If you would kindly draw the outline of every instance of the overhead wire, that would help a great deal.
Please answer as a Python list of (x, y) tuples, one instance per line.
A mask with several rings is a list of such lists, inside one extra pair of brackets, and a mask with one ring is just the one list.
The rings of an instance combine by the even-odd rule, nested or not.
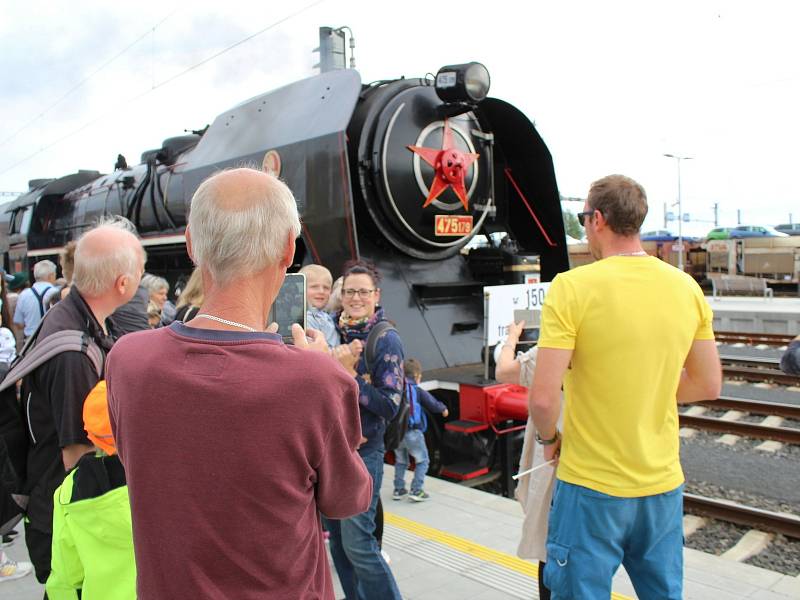
[(324, 0), (315, 0), (315, 1), (293, 12), (258, 31), (244, 38), (157, 84), (145, 91), (114, 107), (114, 109), (97, 117), (85, 123), (76, 129), (48, 144), (41, 147), (36, 151), (1, 171), (0, 176), (27, 162), (42, 153), (79, 133), (85, 129), (109, 116), (118, 114), (121, 107), (127, 106), (137, 101), (158, 89), (172, 82), (243, 44), (326, 1)]
[(148, 36), (152, 35), (161, 25), (175, 14), (179, 9), (176, 8), (174, 11), (162, 19), (138, 37), (128, 45), (85, 77), (71, 87), (56, 100), (43, 110), (16, 130), (9, 136), (0, 142), (0, 146), (3, 146), (29, 127), (42, 118), (62, 102), (73, 93), (79, 89), (96, 75), (120, 58), (135, 46)]
[(233, 49), (241, 45), (291, 19), (324, 2), (326, 0), (317, 0), (258, 31), (240, 40), (209, 57), (193, 65), (181, 72), (161, 82), (153, 87), (148, 93), (165, 85), (179, 78), (213, 60)]

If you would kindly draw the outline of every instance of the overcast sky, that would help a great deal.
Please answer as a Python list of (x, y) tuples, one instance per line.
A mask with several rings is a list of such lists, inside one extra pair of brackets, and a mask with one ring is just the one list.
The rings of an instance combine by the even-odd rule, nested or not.
[[(356, 35), (356, 62), (363, 81), (423, 75), (447, 64), (477, 60), (487, 65), (492, 77), (491, 95), (515, 104), (535, 123), (552, 153), (561, 194), (584, 197), (591, 181), (613, 172), (628, 174), (646, 186), (651, 207), (645, 228), (663, 226), (663, 205), (677, 200), (677, 161), (663, 157), (664, 153), (694, 157), (681, 166), (683, 207), (693, 219), (713, 220), (712, 204), (719, 203), (721, 225), (735, 225), (739, 208), (743, 223), (775, 224), (800, 219), (800, 180), (796, 173), (800, 156), (800, 37), (797, 33), (800, 4), (792, 1), (548, 2), (541, 1), (441, 2), (410, 0), (396, 4), (371, 1), (238, 2), (176, 1), (110, 3), (88, 0), (72, 3), (0, 0), (0, 191), (25, 191), (28, 179), (61, 176), (81, 169), (112, 170), (118, 152), (134, 164), (143, 150), (160, 146), (163, 139), (209, 123), (221, 112), (250, 97), (313, 74), (319, 25), (350, 26)], [(173, 81), (176, 75), (264, 28), (268, 30)], [(687, 230), (705, 233), (712, 224), (692, 223)]]

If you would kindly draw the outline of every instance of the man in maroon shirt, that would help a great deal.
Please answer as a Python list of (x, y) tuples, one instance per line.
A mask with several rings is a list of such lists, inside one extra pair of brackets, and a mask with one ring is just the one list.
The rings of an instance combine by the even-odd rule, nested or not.
[(327, 348), (321, 335), (309, 330), (311, 349), (299, 327), (295, 331), (295, 346), (284, 345), (279, 335), (264, 331), (267, 315), (293, 257), (300, 229), (295, 200), (287, 187), (274, 177), (248, 168), (219, 172), (201, 184), (193, 197), (186, 235), (188, 251), (204, 277), (205, 300), (199, 313), (191, 322), (123, 336), (109, 356), (107, 375), (111, 423), (128, 480), (138, 578), (138, 598), (332, 599), (333, 587), (320, 524), (320, 514), (341, 519), (367, 510), (371, 496), (371, 481), (356, 451), (361, 438), (356, 384), (351, 376), (326, 353), (312, 350)]

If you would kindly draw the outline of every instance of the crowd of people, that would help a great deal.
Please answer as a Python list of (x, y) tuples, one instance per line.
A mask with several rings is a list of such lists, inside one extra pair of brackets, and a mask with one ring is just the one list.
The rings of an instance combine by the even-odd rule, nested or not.
[[(61, 267), (66, 279), (56, 281), (57, 265), (42, 260), (33, 267), (35, 283), (23, 290), (12, 307), (3, 295), (4, 324), (13, 310), (23, 338), (1, 355), (14, 377), (32, 356), (62, 334), (77, 331), (83, 346), (53, 353), (19, 379), (17, 394), (27, 437), (23, 491), (28, 498), (24, 527), (31, 564), (6, 562), (0, 581), (22, 576), (32, 568), (50, 598), (260, 597), (267, 591), (286, 597), (331, 598), (332, 590), (325, 540), (347, 598), (401, 598), (381, 543), (382, 517), (379, 495), (383, 473), (384, 431), (399, 409), (406, 382), (402, 341), (396, 329), (375, 327), (386, 320), (380, 305), (380, 274), (370, 263), (347, 264), (331, 308), (332, 275), (321, 266), (306, 266), (310, 329), (295, 328), (289, 346), (265, 321), (294, 253), (300, 226), (294, 198), (284, 183), (262, 172), (237, 168), (212, 176), (194, 193), (186, 243), (196, 267), (173, 307), (168, 300), (169, 282), (145, 271), (146, 255), (130, 223), (119, 218), (101, 222), (64, 251)], [(371, 364), (363, 351), (373, 329), (379, 330)], [(413, 454), (420, 461), (413, 491), (422, 499), (423, 455)]]
[[(385, 431), (406, 401), (409, 427), (397, 447), (392, 500), (427, 501), (426, 411), (447, 416), (447, 407), (421, 388), (422, 364), (405, 354), (402, 338), (381, 307), (381, 274), (368, 262), (349, 263), (337, 280), (321, 265), (306, 265), (308, 329), (294, 325), (290, 345), (266, 319), (294, 256), (300, 225), (294, 196), (283, 182), (263, 172), (242, 168), (219, 172), (202, 183), (193, 196), (186, 234), (188, 251), (196, 267), (174, 305), (168, 302), (168, 281), (145, 274), (146, 255), (131, 225), (122, 218), (103, 222), (81, 236), (62, 259), (63, 283), (56, 282), (56, 265), (46, 260), (34, 265), (34, 284), (19, 294), (13, 311), (2, 287), (3, 326), (13, 314), (26, 346), (18, 346), (0, 329), (0, 361), (10, 363), (21, 353), (9, 377), (53, 337), (79, 331), (78, 350), (56, 352), (21, 378), (19, 393), (27, 440), (24, 492), (28, 497), (24, 534), (37, 579), (45, 585), (49, 598), (334, 598), (327, 548), (347, 600), (399, 600), (401, 594), (381, 544)], [(524, 323), (511, 324), (507, 341), (498, 349), (497, 379), (529, 387), (530, 408), (517, 492), (526, 514), (519, 555), (540, 561), (540, 598), (609, 598), (613, 573), (623, 564), (641, 598), (682, 597), (682, 473), (679, 460), (677, 404), (717, 398), (722, 382), (710, 308), (693, 278), (645, 254), (637, 234), (648, 209), (643, 187), (625, 176), (610, 176), (593, 183), (581, 216), (595, 263), (558, 275), (551, 284), (542, 313), (538, 347), (526, 353), (514, 354)], [(408, 489), (405, 474), (412, 457), (416, 469)], [(20, 577), (29, 567), (18, 562), (9, 573)]]

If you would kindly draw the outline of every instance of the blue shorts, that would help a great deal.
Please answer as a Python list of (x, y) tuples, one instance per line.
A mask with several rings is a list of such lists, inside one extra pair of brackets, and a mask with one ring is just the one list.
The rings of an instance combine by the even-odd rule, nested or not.
[(547, 561), (543, 576), (545, 585), (551, 590), (553, 600), (578, 599), (587, 600), (610, 598), (612, 579), (620, 564), (624, 566), (640, 600), (682, 599), (683, 559), (683, 485), (667, 493), (636, 498), (616, 497), (558, 480), (556, 484), (550, 516), (547, 543)]

